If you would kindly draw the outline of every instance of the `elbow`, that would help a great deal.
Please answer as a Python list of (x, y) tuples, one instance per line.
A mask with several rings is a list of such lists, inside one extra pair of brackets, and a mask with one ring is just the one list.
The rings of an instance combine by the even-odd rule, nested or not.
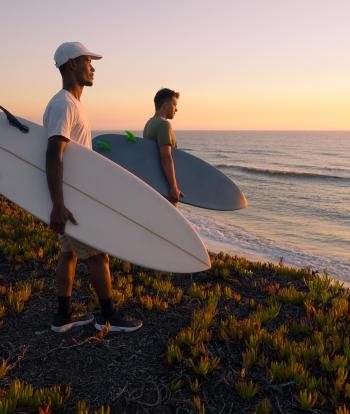
[(63, 153), (64, 149), (61, 145), (57, 145), (57, 143), (53, 141), (49, 141), (48, 144), (46, 152), (46, 160), (50, 162), (55, 162), (55, 163), (64, 161), (63, 160)]
[(60, 160), (59, 153), (56, 153), (58, 152), (52, 150), (52, 148), (48, 147), (46, 151), (46, 164), (56, 162)]
[(167, 157), (161, 157), (161, 163), (163, 167), (163, 168), (167, 168), (171, 165), (172, 159), (173, 158)]
[(48, 148), (46, 152), (46, 171), (54, 171), (59, 169), (63, 167), (63, 158), (59, 152), (51, 150)]
[(172, 157), (171, 153), (164, 153), (162, 154), (161, 152), (160, 156), (161, 162), (164, 163), (168, 164), (168, 163), (172, 162)]

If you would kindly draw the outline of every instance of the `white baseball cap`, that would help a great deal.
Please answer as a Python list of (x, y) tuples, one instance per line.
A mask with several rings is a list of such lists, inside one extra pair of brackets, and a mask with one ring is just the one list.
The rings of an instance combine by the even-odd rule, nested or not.
[(82, 43), (78, 42), (65, 42), (60, 45), (56, 50), (54, 57), (56, 67), (59, 67), (66, 63), (70, 59), (74, 59), (80, 56), (89, 56), (93, 59), (101, 59), (102, 55), (97, 54), (88, 50)]

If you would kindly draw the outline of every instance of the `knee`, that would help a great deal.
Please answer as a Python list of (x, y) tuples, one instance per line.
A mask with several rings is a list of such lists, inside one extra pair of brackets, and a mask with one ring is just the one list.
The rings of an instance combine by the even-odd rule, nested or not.
[(109, 265), (109, 258), (108, 254), (102, 253), (99, 254), (91, 257), (89, 257), (88, 262), (89, 266), (94, 266)]
[(74, 267), (77, 263), (78, 258), (74, 252), (65, 252), (61, 254), (61, 260), (65, 262), (69, 265), (74, 265)]

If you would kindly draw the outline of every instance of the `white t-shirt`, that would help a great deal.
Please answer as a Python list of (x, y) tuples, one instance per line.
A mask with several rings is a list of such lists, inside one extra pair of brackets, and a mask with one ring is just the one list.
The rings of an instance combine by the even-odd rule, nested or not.
[(64, 137), (88, 148), (92, 150), (92, 142), (90, 124), (85, 110), (81, 102), (74, 97), (71, 93), (66, 90), (62, 89), (51, 99), (46, 108), (43, 118), (43, 124), (47, 131), (48, 138), (56, 135), (60, 135)]

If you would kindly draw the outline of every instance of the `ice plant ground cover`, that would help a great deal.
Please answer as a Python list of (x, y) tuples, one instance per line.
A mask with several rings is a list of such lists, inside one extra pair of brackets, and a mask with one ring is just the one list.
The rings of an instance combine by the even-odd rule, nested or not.
[[(338, 283), (332, 284), (327, 274), (314, 274), (307, 269), (298, 270), (266, 263), (256, 263), (223, 254), (212, 255), (212, 270), (192, 275), (162, 274), (110, 258), (113, 281), (113, 297), (117, 307), (143, 320), (144, 328), (132, 334), (97, 333), (92, 325), (59, 335), (49, 331), (50, 321), (56, 306), (54, 276), (58, 253), (57, 239), (50, 229), (4, 198), (0, 196), (0, 413), (23, 412), (101, 413), (291, 413), (304, 412), (345, 414), (350, 412), (350, 380), (348, 373), (350, 358), (350, 331), (349, 292)], [(73, 298), (75, 311), (98, 311), (98, 301), (88, 282), (86, 264), (78, 262)]]

